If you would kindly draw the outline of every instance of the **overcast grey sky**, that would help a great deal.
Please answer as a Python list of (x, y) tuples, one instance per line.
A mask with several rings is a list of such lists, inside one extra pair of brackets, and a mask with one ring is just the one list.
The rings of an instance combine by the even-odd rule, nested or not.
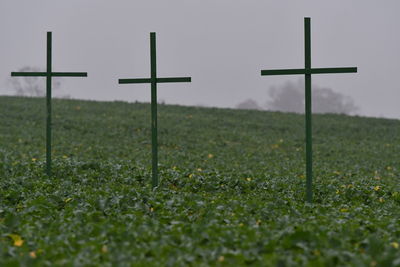
[(150, 101), (150, 85), (118, 85), (117, 78), (149, 77), (149, 32), (157, 31), (157, 55), (159, 76), (192, 76), (192, 83), (172, 84), (160, 84), (158, 92), (159, 98), (170, 104), (197, 105), (232, 107), (249, 97), (263, 105), (268, 99), (267, 88), (278, 86), (288, 80), (297, 80), (300, 76), (261, 77), (260, 69), (299, 68), (304, 67), (304, 17), (311, 17), (312, 37), (312, 67), (358, 67), (358, 74), (313, 75), (313, 83), (352, 97), (360, 108), (360, 115), (400, 118), (400, 85), (399, 81), (400, 61), (400, 36), (398, 28), (400, 24), (400, 0), (338, 0), (334, 1), (312, 0), (97, 0), (0, 0), (0, 94), (12, 94), (5, 83), (11, 73), (26, 65), (45, 67), (46, 57), (46, 31), (53, 31), (53, 71), (88, 71), (89, 78), (64, 78), (62, 89), (54, 95), (70, 95), (74, 98), (102, 100)]

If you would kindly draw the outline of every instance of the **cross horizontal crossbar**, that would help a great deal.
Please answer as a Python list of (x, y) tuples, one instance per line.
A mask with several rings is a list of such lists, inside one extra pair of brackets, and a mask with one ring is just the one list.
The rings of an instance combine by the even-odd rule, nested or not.
[[(156, 78), (156, 83), (168, 83), (187, 82), (191, 82), (191, 77), (173, 77), (171, 78)], [(151, 78), (139, 78), (135, 79), (119, 79), (119, 84), (131, 84), (146, 83), (150, 83), (152, 82)]]
[[(50, 76), (59, 77), (87, 77), (87, 73), (85, 72), (52, 72), (51, 71)], [(37, 76), (44, 77), (48, 76), (48, 72), (13, 72), (12, 71), (11, 76), (15, 77), (18, 76), (34, 76), (39, 77)]]
[(268, 70), (263, 70), (261, 71), (261, 75), (267, 76), (268, 75), (286, 75), (307, 74), (320, 74), (341, 73), (356, 73), (357, 71), (357, 67), (343, 67), (341, 68), (321, 68), (301, 69), (288, 69)]

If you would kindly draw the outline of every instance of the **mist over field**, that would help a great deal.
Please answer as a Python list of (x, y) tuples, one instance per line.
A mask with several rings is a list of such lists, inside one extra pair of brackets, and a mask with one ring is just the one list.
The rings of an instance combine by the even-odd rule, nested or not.
[[(150, 102), (150, 90), (148, 85), (118, 85), (117, 80), (123, 78), (149, 77), (150, 73), (149, 32), (157, 32), (158, 73), (161, 77), (192, 76), (192, 84), (165, 84), (158, 86), (159, 101), (169, 104), (192, 105), (233, 108), (249, 99), (256, 101), (260, 108), (264, 109), (274, 100), (270, 88), (283, 88), (288, 82), (297, 84), (303, 77), (261, 77), (260, 69), (304, 68), (304, 17), (311, 17), (312, 67), (339, 67), (358, 66), (358, 74), (313, 75), (313, 83), (316, 87), (330, 89), (332, 94), (352, 101), (356, 109), (349, 113), (367, 116), (400, 118), (399, 98), (400, 90), (397, 75), (400, 65), (400, 37), (398, 33), (400, 2), (395, 0), (380, 1), (366, 0), (324, 2), (315, 0), (305, 1), (234, 1), (222, 0), (186, 1), (180, 0), (160, 1), (130, 1), (126, 0), (112, 1), (98, 0), (94, 1), (2, 0), (0, 4), (0, 29), (1, 37), (0, 94), (16, 94), (8, 82), (10, 73), (24, 67), (45, 68), (46, 56), (46, 31), (53, 31), (53, 62), (55, 71), (87, 71), (89, 75), (86, 79), (63, 79), (59, 90), (54, 91), (54, 96), (99, 100), (114, 100)], [(285, 107), (290, 111), (293, 107)]]

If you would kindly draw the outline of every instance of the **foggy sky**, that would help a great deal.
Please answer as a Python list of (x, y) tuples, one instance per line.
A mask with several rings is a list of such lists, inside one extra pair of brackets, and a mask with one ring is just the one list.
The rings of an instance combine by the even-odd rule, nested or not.
[(262, 106), (268, 101), (268, 88), (282, 84), (288, 80), (297, 80), (302, 76), (260, 76), (260, 69), (295, 68), (304, 68), (304, 17), (311, 17), (312, 43), (312, 67), (358, 67), (358, 74), (339, 74), (313, 75), (313, 83), (352, 97), (360, 110), (359, 115), (400, 118), (400, 85), (399, 81), (400, 61), (400, 34), (398, 28), (400, 24), (400, 0), (339, 0), (333, 1), (311, 0), (137, 0), (0, 0), (0, 94), (12, 94), (5, 82), (12, 72), (25, 65), (45, 68), (46, 58), (46, 31), (53, 31), (53, 71), (88, 71), (88, 78), (65, 78), (61, 90), (54, 95), (70, 95), (74, 98), (99, 100), (150, 101), (150, 85), (118, 85), (118, 78), (146, 78), (150, 76), (149, 32), (157, 32), (157, 56), (159, 77), (192, 76), (192, 83), (172, 84), (159, 84), (157, 97), (169, 104), (196, 105), (231, 107), (248, 98), (254, 99)]

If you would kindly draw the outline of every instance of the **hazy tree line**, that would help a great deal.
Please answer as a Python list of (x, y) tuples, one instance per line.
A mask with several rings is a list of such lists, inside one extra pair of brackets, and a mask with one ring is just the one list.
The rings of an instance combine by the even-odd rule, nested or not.
[[(286, 81), (283, 85), (272, 87), (268, 90), (268, 94), (271, 99), (261, 106), (254, 100), (248, 99), (238, 104), (235, 108), (242, 109), (254, 109), (259, 110), (263, 109), (275, 111), (304, 113), (305, 105), (304, 83), (300, 80), (297, 82)], [(330, 113), (349, 114), (353, 114), (359, 110), (351, 97), (335, 92), (330, 88), (326, 88), (313, 85), (312, 92), (312, 108), (314, 113)]]
[[(236, 108), (241, 109), (269, 110), (287, 112), (304, 113), (304, 84), (301, 79), (296, 82), (288, 81), (282, 85), (269, 88), (268, 93), (270, 100), (261, 105), (252, 99), (248, 99), (236, 105)], [(312, 108), (314, 113), (328, 113), (353, 114), (359, 110), (355, 105), (353, 100), (349, 97), (333, 91), (331, 88), (326, 88), (313, 85), (312, 92)], [(42, 77), (12, 77), (7, 81), (10, 87), (16, 95), (20, 96), (43, 97), (46, 93), (46, 80)], [(19, 69), (18, 72), (45, 72), (45, 70), (35, 67), (26, 66)], [(62, 82), (61, 78), (57, 77), (52, 77), (52, 91), (60, 89)], [(58, 96), (64, 98), (69, 98), (69, 96)]]

